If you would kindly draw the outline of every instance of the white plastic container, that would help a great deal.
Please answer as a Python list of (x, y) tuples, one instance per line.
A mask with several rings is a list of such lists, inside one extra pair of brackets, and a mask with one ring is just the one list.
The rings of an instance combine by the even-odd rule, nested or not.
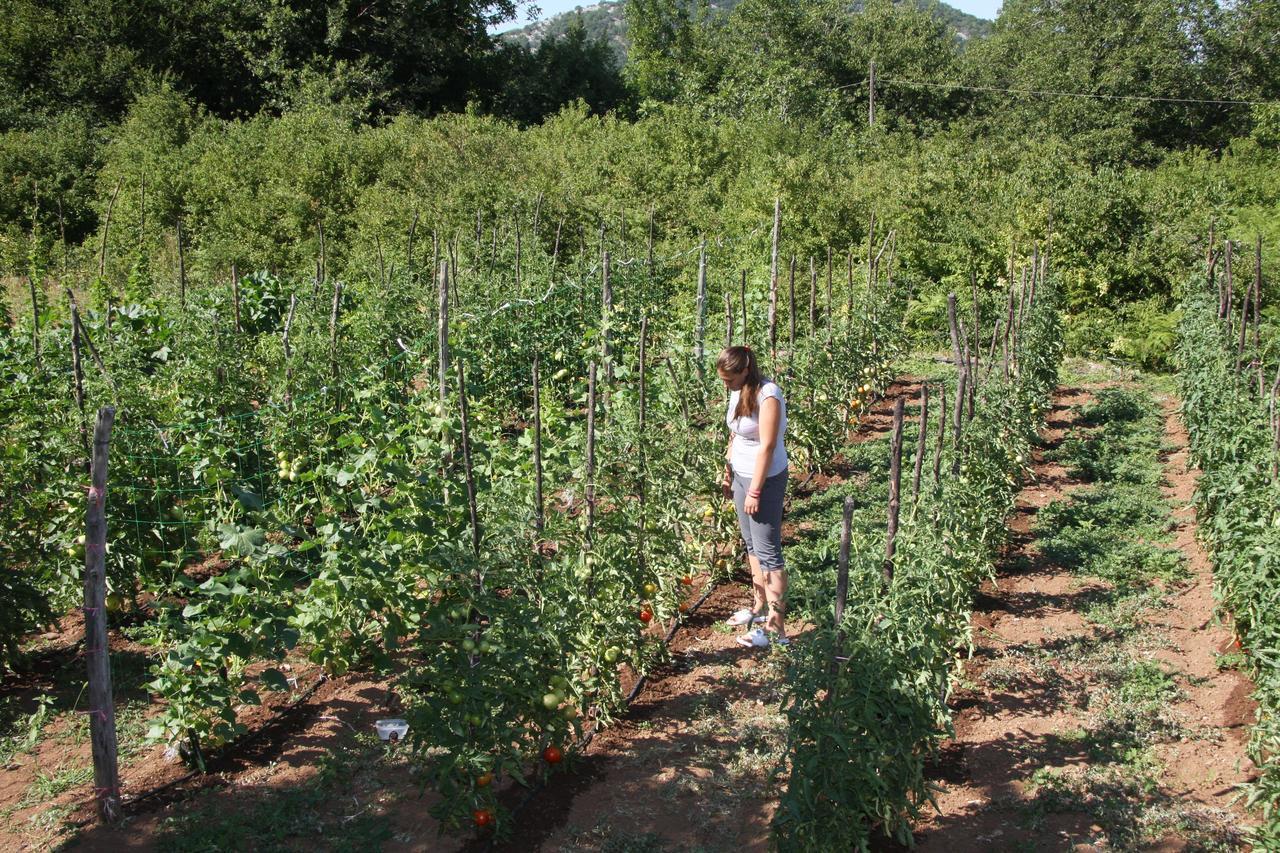
[(375, 726), (380, 739), (384, 741), (397, 741), (403, 739), (409, 730), (409, 726), (406, 720), (399, 718), (393, 718), (389, 719), (383, 719), (375, 721)]

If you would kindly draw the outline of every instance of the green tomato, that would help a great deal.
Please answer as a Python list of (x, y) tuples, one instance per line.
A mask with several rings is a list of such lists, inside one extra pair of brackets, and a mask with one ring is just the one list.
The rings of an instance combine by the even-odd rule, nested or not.
[(621, 650), (616, 646), (609, 646), (604, 653), (604, 658), (607, 663), (614, 663), (620, 658)]
[(468, 653), (472, 653), (476, 651), (478, 647), (475, 641), (468, 637), (462, 641), (461, 646), (464, 651)]
[(562, 701), (562, 696), (554, 692), (546, 693), (542, 698), (543, 706), (548, 710), (554, 710), (559, 707)]
[(551, 686), (560, 690), (568, 688), (569, 684), (568, 680), (559, 674), (551, 676), (549, 680)]
[(487, 654), (491, 653), (494, 649), (493, 645), (486, 641), (481, 641), (478, 646), (479, 652), (483, 654)]
[(464, 698), (463, 694), (457, 690), (449, 691), (447, 698), (449, 703), (456, 705), (463, 703)]

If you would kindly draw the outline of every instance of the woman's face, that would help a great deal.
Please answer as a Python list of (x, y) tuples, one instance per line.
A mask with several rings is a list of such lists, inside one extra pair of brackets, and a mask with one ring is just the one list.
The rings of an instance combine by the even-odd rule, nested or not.
[(728, 391), (732, 392), (741, 390), (745, 383), (747, 372), (745, 368), (741, 371), (736, 373), (731, 373), (722, 369), (718, 369), (718, 374)]

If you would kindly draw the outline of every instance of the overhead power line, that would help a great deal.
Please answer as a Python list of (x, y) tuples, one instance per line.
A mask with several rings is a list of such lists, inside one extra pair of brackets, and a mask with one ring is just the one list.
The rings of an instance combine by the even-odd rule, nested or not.
[(1228, 106), (1280, 106), (1280, 101), (1265, 100), (1213, 99), (1184, 98), (1156, 96), (1107, 94), (983, 86), (975, 86), (956, 83), (941, 83), (893, 78), (876, 76), (877, 85), (895, 85), (905, 87), (928, 88), (936, 88), (1037, 97), (1063, 97), (1101, 100), (1173, 103)]

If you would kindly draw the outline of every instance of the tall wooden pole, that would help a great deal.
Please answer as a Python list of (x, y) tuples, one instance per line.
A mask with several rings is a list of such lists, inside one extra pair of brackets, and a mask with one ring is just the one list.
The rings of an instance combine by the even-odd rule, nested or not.
[(796, 258), (793, 253), (790, 260), (788, 286), (789, 309), (788, 314), (788, 356), (789, 364), (794, 364), (795, 356), (796, 310), (795, 280), (796, 276)]
[(67, 295), (69, 299), (72, 324), (71, 342), (74, 390), (75, 401), (79, 415), (79, 433), (82, 450), (89, 456), (89, 451), (85, 407), (81, 345), (81, 323), (77, 307), (69, 289)]
[(282, 334), (283, 353), (285, 362), (285, 387), (284, 398), (286, 406), (291, 403), (292, 383), (292, 355), (290, 337), (291, 329), (295, 314), (297, 302), (297, 294), (291, 294), (289, 308)]
[(646, 345), (648, 326), (648, 316), (642, 316), (640, 325), (638, 349), (638, 401), (637, 434), (641, 437), (637, 447), (638, 476), (637, 487), (639, 518), (637, 529), (637, 563), (640, 576), (645, 578), (646, 568), (645, 536), (647, 524), (647, 511), (646, 434), (645, 430), (647, 397), (646, 390)]
[(234, 329), (237, 334), (243, 333), (240, 308), (239, 279), (237, 265), (233, 262), (231, 266), (231, 279), (233, 302), (233, 311)]
[(939, 427), (933, 462), (933, 478), (935, 486), (940, 484), (942, 456), (945, 444), (947, 416), (946, 389), (945, 383), (939, 386)]
[(439, 399), (442, 404), (447, 400), (449, 380), (448, 372), (449, 356), (449, 269), (447, 261), (440, 261), (438, 275), (437, 328), (438, 336), (438, 383)]
[(733, 345), (734, 329), (734, 324), (732, 302), (730, 295), (727, 292), (723, 294), (725, 309), (725, 342), (724, 347), (727, 349)]
[(535, 508), (535, 529), (540, 539), (545, 527), (545, 505), (543, 491), (544, 479), (542, 445), (542, 430), (540, 388), (540, 358), (535, 354), (532, 371), (533, 418), (534, 426)]
[(338, 320), (343, 286), (341, 280), (335, 280), (329, 328), (330, 338), (331, 379), (336, 382), (339, 374), (338, 341)]
[(473, 553), (478, 558), (481, 552), (481, 532), (478, 515), (477, 498), (469, 436), (469, 409), (463, 360), (459, 358), (456, 362), (461, 422), (461, 442), (463, 454), (465, 482), (469, 509), (469, 518), (472, 534)]
[(868, 127), (871, 128), (875, 126), (875, 96), (876, 74), (876, 65), (874, 59), (869, 62), (868, 89)]
[(585, 497), (587, 517), (587, 528), (586, 532), (587, 548), (591, 549), (594, 539), (595, 499), (595, 449), (596, 429), (595, 429), (597, 369), (595, 361), (589, 364), (588, 385), (587, 428), (586, 446)]
[(745, 346), (749, 345), (748, 340), (749, 327), (747, 309), (747, 271), (742, 269), (740, 281), (740, 298), (742, 325), (741, 334), (741, 343)]
[(768, 332), (771, 360), (776, 372), (776, 350), (777, 336), (776, 332), (777, 314), (777, 297), (779, 268), (779, 247), (781, 212), (780, 198), (775, 198), (772, 239), (771, 244), (770, 279), (768, 318)]
[(913, 503), (919, 501), (920, 489), (924, 459), (926, 455), (927, 447), (929, 390), (927, 384), (922, 384), (921, 393), (918, 432), (918, 440), (913, 472)]
[(696, 310), (696, 321), (694, 351), (695, 362), (700, 388), (705, 384), (705, 331), (707, 307), (706, 301), (707, 295), (706, 240), (702, 239), (700, 248), (697, 281)]
[(852, 514), (855, 507), (855, 499), (851, 496), (845, 498), (843, 505), (840, 547), (838, 559), (838, 569), (834, 608), (834, 622), (838, 629), (842, 620), (848, 597), (849, 562), (851, 539)]
[(1225, 288), (1225, 297), (1220, 309), (1220, 318), (1230, 320), (1232, 316), (1233, 298), (1233, 242), (1228, 239), (1225, 246), (1224, 266)]
[(107, 406), (99, 410), (94, 431), (90, 486), (86, 514), (84, 596), (85, 649), (88, 671), (89, 717), (94, 773), (94, 792), (100, 821), (114, 824), (121, 816), (121, 802), (117, 755), (117, 740), (107, 624), (105, 561), (107, 530), (105, 511), (108, 476), (108, 448), (115, 415), (115, 407)]
[(885, 558), (881, 569), (886, 587), (892, 583), (894, 575), (894, 559), (896, 551), (896, 538), (899, 526), (900, 506), (901, 468), (903, 446), (904, 398), (900, 395), (895, 402), (890, 450), (890, 476)]
[(957, 395), (954, 406), (953, 415), (953, 423), (954, 433), (953, 445), (954, 453), (952, 463), (952, 476), (958, 475), (961, 462), (961, 446), (964, 420), (963, 416), (968, 378), (968, 372), (963, 367), (959, 370), (957, 385)]
[(185, 260), (185, 244), (181, 217), (176, 218), (176, 234), (179, 268), (179, 299), (180, 307), (185, 308), (187, 285), (187, 278)]
[(817, 309), (817, 288), (818, 276), (815, 257), (810, 256), (809, 260), (810, 278), (809, 301), (809, 324), (811, 337), (815, 337), (817, 333), (818, 318)]
[(611, 256), (607, 250), (602, 253), (602, 267), (601, 360), (604, 370), (604, 387), (602, 397), (603, 409), (607, 416), (610, 406), (610, 393), (613, 381), (612, 336), (613, 293), (611, 279)]
[(963, 354), (960, 340), (956, 308), (956, 298), (954, 292), (950, 292), (947, 298), (947, 315), (954, 362), (958, 368), (962, 369), (966, 366), (962, 359)]
[(42, 371), (39, 334), (40, 330), (40, 309), (37, 286), (34, 276), (28, 274), (27, 278), (29, 285), (33, 321), (32, 334), (32, 342), (35, 368), (38, 373)]

